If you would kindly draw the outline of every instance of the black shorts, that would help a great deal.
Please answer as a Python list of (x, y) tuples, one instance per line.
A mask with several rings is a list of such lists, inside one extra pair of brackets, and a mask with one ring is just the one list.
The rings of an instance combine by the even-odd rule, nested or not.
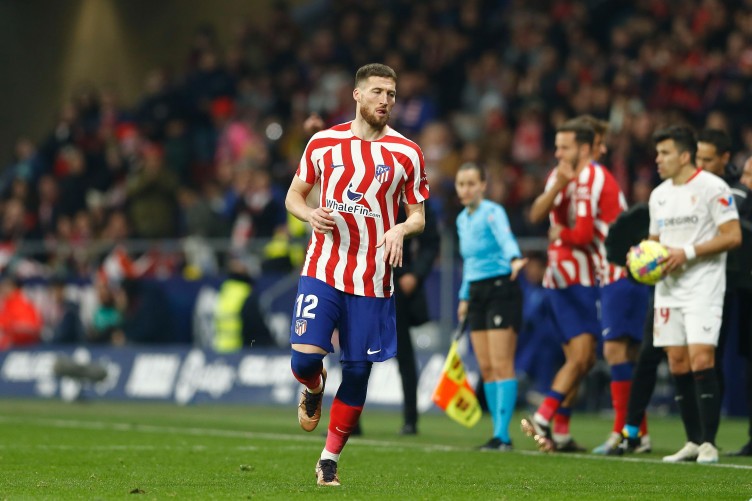
[(469, 292), (468, 319), (471, 331), (514, 328), (517, 333), (520, 329), (522, 318), (522, 293), (518, 283), (510, 280), (510, 275), (503, 275), (470, 283)]

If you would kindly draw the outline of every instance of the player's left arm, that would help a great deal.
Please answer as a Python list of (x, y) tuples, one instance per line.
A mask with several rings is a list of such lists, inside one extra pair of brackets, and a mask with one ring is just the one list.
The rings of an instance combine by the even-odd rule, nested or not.
[(718, 227), (718, 234), (713, 238), (707, 241), (693, 246), (691, 245), (681, 248), (668, 248), (669, 255), (666, 259), (666, 274), (672, 271), (695, 258), (706, 256), (710, 256), (731, 250), (741, 245), (742, 240), (741, 235), (741, 228), (738, 219), (725, 222)]
[(404, 239), (418, 234), (422, 232), (425, 226), (425, 209), (422, 202), (415, 204), (405, 204), (406, 219), (404, 222), (397, 224), (387, 231), (381, 238), (376, 246), (378, 248), (383, 245), (385, 248), (383, 261), (394, 267), (402, 267), (402, 261)]

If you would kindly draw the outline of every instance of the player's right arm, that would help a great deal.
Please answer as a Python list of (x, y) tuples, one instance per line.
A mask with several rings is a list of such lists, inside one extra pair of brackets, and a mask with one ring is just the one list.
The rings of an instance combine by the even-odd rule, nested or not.
[(537, 197), (532, 206), (530, 211), (529, 218), (533, 224), (537, 224), (543, 221), (549, 214), (553, 208), (556, 197), (563, 188), (573, 179), (575, 174), (572, 166), (561, 161), (551, 174), (545, 190), (542, 194)]
[(334, 218), (330, 215), (334, 209), (323, 207), (312, 208), (306, 204), (306, 199), (314, 185), (304, 181), (295, 175), (291, 184), (286, 197), (285, 202), (286, 209), (294, 216), (300, 220), (310, 224), (315, 232), (322, 233), (330, 233), (335, 226)]

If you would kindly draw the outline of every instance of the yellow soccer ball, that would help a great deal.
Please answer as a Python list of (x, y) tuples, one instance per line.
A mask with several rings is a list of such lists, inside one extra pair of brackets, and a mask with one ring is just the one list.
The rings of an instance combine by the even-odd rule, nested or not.
[(629, 270), (633, 277), (639, 282), (648, 285), (655, 285), (663, 276), (664, 266), (664, 261), (668, 256), (667, 248), (655, 241), (649, 240), (644, 240), (639, 245), (631, 247), (628, 256), (628, 262)]

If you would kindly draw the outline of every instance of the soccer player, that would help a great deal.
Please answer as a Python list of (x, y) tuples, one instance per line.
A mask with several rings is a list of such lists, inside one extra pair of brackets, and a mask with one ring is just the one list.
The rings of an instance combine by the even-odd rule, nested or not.
[[(639, 426), (655, 387), (657, 367), (665, 356), (663, 349), (653, 346), (652, 324), (654, 319), (652, 306), (649, 312), (650, 329), (646, 329), (645, 339), (640, 353), (633, 390), (630, 394), (627, 419), (623, 432), (624, 439), (616, 454), (634, 451), (639, 453), (644, 445), (639, 442)], [(723, 178), (729, 185), (743, 225), (744, 215), (752, 213), (752, 198), (749, 194), (749, 189), (740, 182), (737, 170), (729, 161), (730, 157), (731, 140), (725, 132), (715, 129), (707, 129), (698, 134), (696, 166)], [(722, 320), (718, 348), (715, 353), (715, 366), (719, 381), (719, 394), (723, 394), (723, 373), (719, 363), (722, 359), (721, 348), (730, 325), (730, 314), (734, 307), (734, 303), (743, 304), (743, 299), (750, 300), (744, 288), (744, 274), (740, 273), (743, 262), (740, 255), (741, 248), (728, 252), (726, 266), (726, 294), (724, 298)], [(739, 308), (740, 320), (739, 325), (745, 325), (744, 316), (749, 309)], [(742, 345), (740, 353), (747, 353)]]
[[(353, 95), (356, 105), (354, 120), (317, 133), (310, 139), (286, 198), (286, 208), (297, 218), (312, 225), (313, 232), (299, 282), (291, 329), (291, 367), (294, 375), (304, 386), (298, 409), (299, 424), (306, 431), (313, 431), (319, 423), (326, 379), (323, 358), (334, 350), (331, 339), (334, 330), (338, 329), (341, 352), (342, 380), (333, 401), (325, 446), (315, 468), (318, 485), (340, 486), (337, 470), (340, 455), (363, 409), (372, 363), (384, 361), (395, 356), (397, 342), (392, 268), (401, 266), (404, 239), (420, 233), (424, 226), (423, 202), (429, 194), (422, 152), (418, 146), (387, 125), (396, 97), (396, 74), (390, 67), (380, 64), (367, 64), (356, 71)], [(320, 206), (313, 208), (306, 205), (306, 198), (316, 183), (320, 185)], [(400, 201), (405, 202), (406, 220), (395, 224)]]
[[(428, 205), (424, 205), (425, 229), (411, 241), (411, 245), (403, 253), (403, 266), (394, 269), (397, 345), (397, 359), (403, 391), (403, 425), (399, 431), (399, 435), (416, 435), (418, 431), (417, 423), (418, 419), (417, 396), (418, 379), (417, 364), (410, 328), (427, 322), (429, 318), (428, 309), (423, 288), (424, 283), (431, 271), (439, 251), (440, 243), (440, 236), (435, 214)], [(317, 114), (313, 113), (304, 121), (303, 129), (311, 135), (324, 128), (324, 120)], [(357, 436), (363, 435), (359, 421), (350, 436)], [(401, 222), (406, 218), (404, 207), (400, 206), (397, 220)]]
[[(698, 134), (697, 141), (696, 166), (721, 178), (729, 185), (740, 217), (745, 213), (750, 211), (749, 206), (752, 202), (747, 188), (739, 182), (740, 174), (737, 169), (730, 161), (732, 144), (731, 139), (727, 133), (718, 129), (705, 129)], [(721, 327), (716, 355), (715, 367), (718, 374), (721, 399), (723, 394), (723, 373), (721, 365), (726, 338), (733, 323), (732, 317), (738, 308), (740, 269), (741, 260), (740, 249), (728, 251), (726, 261), (726, 286)]]
[[(548, 215), (550, 219), (548, 261), (543, 284), (547, 291), (565, 356), (565, 362), (556, 375), (549, 392), (533, 416), (522, 420), (522, 429), (525, 434), (534, 438), (540, 450), (549, 452), (555, 449), (571, 448), (568, 427), (570, 407), (560, 409), (565, 398), (571, 398), (579, 383), (595, 363), (596, 337), (601, 330), (597, 311), (599, 266), (601, 262), (600, 253), (607, 225), (598, 219), (598, 203), (604, 181), (604, 170), (592, 162), (594, 134), (592, 126), (569, 120), (557, 129), (555, 140), (557, 165), (548, 178), (544, 193), (538, 196), (531, 208), (530, 218), (533, 223), (541, 222)], [(551, 422), (558, 413), (557, 419), (552, 429)]]
[[(606, 441), (591, 451), (597, 454), (606, 454), (620, 445), (622, 440), (622, 430), (625, 424), (633, 370), (642, 334), (648, 307), (648, 288), (630, 281), (624, 268), (608, 261), (604, 238), (598, 240), (600, 261), (599, 274), (600, 312), (604, 357), (610, 368), (611, 376), (610, 390), (614, 415), (613, 428)], [(606, 151), (605, 138), (609, 124), (589, 115), (583, 115), (574, 120), (590, 125), (594, 129), (593, 158), (593, 168), (598, 170), (603, 179), (600, 194), (595, 205), (597, 211), (595, 215), (601, 232), (608, 232), (608, 228), (627, 207), (626, 200), (612, 174), (598, 162)], [(645, 425), (643, 432), (643, 442), (650, 448)]]
[[(747, 258), (740, 261), (739, 285), (739, 353), (746, 358), (746, 393), (749, 412), (749, 426), (748, 431), (749, 441), (738, 450), (730, 454), (736, 456), (752, 456), (752, 310), (748, 307), (752, 302), (752, 260)], [(742, 229), (742, 243), (741, 256), (752, 256), (752, 208), (750, 202), (752, 198), (752, 156), (744, 164), (739, 182), (747, 191), (747, 211), (739, 209), (740, 221)]]
[(692, 129), (680, 126), (674, 126), (655, 132), (653, 138), (656, 144), (658, 172), (663, 181), (651, 194), (649, 202), (650, 218), (649, 238), (658, 241), (668, 248), (669, 254), (665, 262), (664, 278), (655, 286), (654, 344), (665, 349), (676, 386), (676, 396), (688, 442), (676, 453), (662, 458), (666, 462), (695, 460), (699, 463), (714, 463), (718, 461), (718, 452), (714, 442), (720, 418), (720, 395), (714, 355), (719, 336), (725, 288), (725, 268), (726, 252), (741, 245), (741, 233), (736, 206), (729, 186), (720, 178), (695, 167), (694, 161), (697, 145)]
[(464, 208), (457, 217), (456, 223), (459, 239), (460, 253), (463, 259), (463, 277), (459, 294), (458, 319), (468, 319), (473, 347), (483, 381), (484, 393), (493, 424), (493, 437), (479, 449), (506, 451), (512, 450), (509, 427), (517, 399), (517, 383), (514, 366), (517, 337), (522, 318), (522, 292), (516, 279), (519, 272), (527, 262), (521, 255), (519, 247), (511, 231), (507, 214), (503, 207), (484, 198), (486, 187), (486, 175), (481, 167), (473, 163), (465, 163), (459, 168), (455, 182), (456, 192)]

